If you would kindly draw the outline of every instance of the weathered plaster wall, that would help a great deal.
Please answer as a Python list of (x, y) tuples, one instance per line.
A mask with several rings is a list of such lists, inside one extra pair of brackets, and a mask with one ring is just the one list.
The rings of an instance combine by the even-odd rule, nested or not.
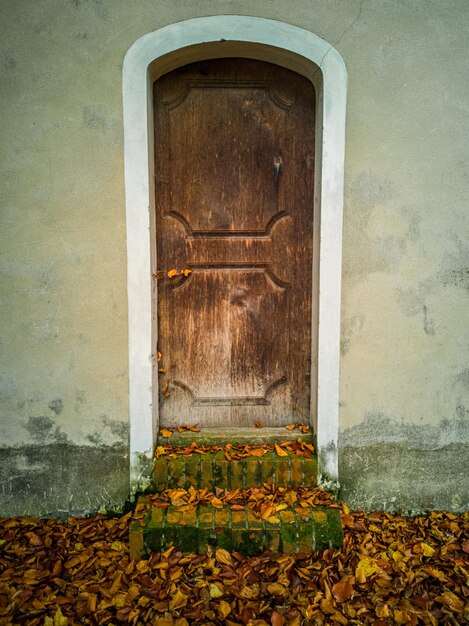
[(220, 13), (254, 15), (282, 20), (310, 30), (334, 44), (344, 59), (349, 73), (343, 270), (340, 473), (344, 496), (355, 506), (399, 508), (462, 508), (468, 505), (468, 468), (469, 345), (468, 316), (469, 263), (467, 193), (468, 176), (466, 59), (469, 6), (465, 0), (292, 0), (232, 1), (92, 0), (4, 0), (0, 3), (1, 157), (2, 300), (0, 514), (78, 512), (122, 505), (128, 493), (127, 317), (121, 78), (123, 56), (136, 39), (162, 26), (183, 19)]

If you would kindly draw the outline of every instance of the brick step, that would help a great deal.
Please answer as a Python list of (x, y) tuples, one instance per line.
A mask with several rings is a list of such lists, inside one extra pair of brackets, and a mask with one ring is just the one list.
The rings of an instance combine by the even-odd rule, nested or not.
[(183, 551), (201, 553), (205, 553), (209, 546), (223, 548), (229, 551), (236, 550), (248, 556), (256, 555), (266, 549), (276, 552), (290, 553), (309, 552), (326, 548), (340, 548), (343, 541), (343, 533), (340, 516), (340, 509), (331, 507), (289, 507), (278, 512), (267, 520), (263, 519), (251, 508), (245, 507), (241, 510), (233, 510), (228, 504), (219, 509), (207, 504), (190, 507), (181, 507), (170, 505), (166, 508), (159, 508), (150, 496), (140, 496), (130, 528), (130, 554), (133, 559), (147, 558), (149, 553), (163, 551), (172, 544)]
[(260, 487), (264, 484), (274, 485), (278, 487), (317, 486), (317, 458), (304, 458), (291, 453), (286, 456), (279, 456), (274, 452), (268, 452), (261, 457), (250, 456), (245, 458), (228, 460), (223, 452), (206, 452), (205, 454), (177, 455), (172, 458), (167, 454), (155, 459), (154, 472), (154, 486), (156, 491), (178, 488), (187, 489), (191, 486), (198, 489), (206, 488), (212, 490), (219, 488), (231, 490), (238, 489), (243, 490), (255, 487)]

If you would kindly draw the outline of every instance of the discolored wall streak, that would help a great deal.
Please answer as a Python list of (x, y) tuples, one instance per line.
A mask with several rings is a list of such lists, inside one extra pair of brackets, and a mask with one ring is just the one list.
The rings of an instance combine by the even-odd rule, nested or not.
[(39, 446), (28, 445), (17, 448), (4, 448), (0, 450), (0, 508), (1, 516), (9, 516), (26, 514), (43, 517), (56, 516), (65, 517), (69, 515), (85, 515), (99, 511), (121, 511), (128, 497), (129, 468), (127, 447), (122, 445), (110, 446), (76, 446), (65, 443), (51, 443)]
[(126, 246), (123, 171), (121, 75), (123, 56), (136, 39), (171, 22), (218, 13), (252, 14), (285, 21), (309, 30), (332, 43), (344, 58), (349, 76), (347, 120), (343, 276), (339, 459), (342, 494), (355, 506), (412, 510), (443, 507), (458, 510), (467, 506), (469, 489), (464, 469), (469, 401), (469, 334), (467, 320), (469, 280), (468, 212), (467, 81), (460, 80), (466, 71), (468, 3), (463, 0), (389, 3), (385, 0), (339, 2), (260, 0), (201, 0), (196, 3), (143, 0), (133, 7), (123, 0), (73, 0), (66, 2), (27, 0), (1, 3), (0, 72), (2, 135), (1, 251), (2, 293), (1, 321), (0, 514), (80, 512), (122, 506), (128, 494), (128, 424)]

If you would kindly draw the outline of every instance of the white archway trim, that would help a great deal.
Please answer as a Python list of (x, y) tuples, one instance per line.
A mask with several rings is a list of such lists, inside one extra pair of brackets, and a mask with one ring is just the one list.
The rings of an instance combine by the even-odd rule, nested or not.
[[(320, 476), (324, 482), (338, 483), (338, 462), (337, 451), (339, 408), (340, 307), (345, 125), (347, 78), (345, 64), (333, 46), (313, 33), (290, 24), (263, 18), (233, 15), (218, 15), (179, 22), (150, 33), (137, 40), (126, 54), (123, 70), (125, 181), (127, 239), (129, 355), (130, 466), (132, 492), (145, 487), (141, 461), (152, 458), (157, 431), (152, 409), (152, 298), (151, 272), (153, 251), (149, 231), (152, 218), (153, 194), (153, 159), (152, 82), (158, 75), (196, 59), (184, 55), (184, 50), (211, 46), (210, 56), (234, 56), (239, 42), (264, 46), (291, 60), (286, 65), (315, 81), (318, 65), (322, 74), (322, 86), (317, 103), (322, 110), (322, 133), (320, 185), (319, 286), (317, 435)], [(198, 58), (208, 58), (204, 53)]]

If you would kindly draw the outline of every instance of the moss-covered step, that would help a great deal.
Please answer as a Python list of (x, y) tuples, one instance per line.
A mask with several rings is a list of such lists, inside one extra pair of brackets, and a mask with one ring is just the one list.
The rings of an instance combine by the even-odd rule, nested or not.
[(277, 552), (290, 553), (309, 552), (326, 548), (340, 548), (344, 539), (339, 509), (324, 507), (295, 508), (290, 507), (279, 512), (268, 520), (263, 520), (252, 510), (246, 507), (240, 510), (232, 510), (228, 504), (219, 509), (209, 505), (199, 505), (192, 508), (169, 505), (167, 508), (160, 508), (151, 503), (151, 496), (140, 496), (130, 528), (130, 554), (133, 559), (145, 558), (152, 552), (162, 551), (173, 544), (179, 549), (189, 552), (204, 553), (209, 546), (221, 547), (229, 551), (236, 550), (248, 556), (257, 554), (267, 549)]
[(289, 430), (285, 427), (267, 427), (263, 428), (245, 427), (231, 427), (203, 428), (196, 432), (190, 431), (178, 432), (177, 428), (168, 427), (172, 433), (170, 438), (163, 437), (160, 433), (158, 440), (158, 445), (163, 445), (169, 443), (173, 445), (184, 446), (190, 445), (194, 441), (201, 445), (219, 445), (223, 446), (229, 443), (233, 445), (257, 445), (281, 443), (286, 440), (295, 439), (298, 437), (307, 442), (315, 445), (315, 439), (312, 429), (305, 432), (300, 431), (299, 429)]
[(261, 457), (250, 456), (245, 458), (228, 460), (223, 452), (209, 453), (204, 454), (177, 455), (170, 459), (168, 454), (155, 459), (154, 470), (154, 482), (156, 491), (163, 491), (169, 488), (180, 488), (187, 489), (191, 486), (198, 489), (205, 488), (212, 490), (219, 488), (232, 490), (237, 489), (243, 490), (256, 487), (260, 487), (264, 484), (274, 485), (278, 487), (317, 486), (317, 459), (288, 454), (287, 456), (279, 456), (274, 452), (268, 452)]

